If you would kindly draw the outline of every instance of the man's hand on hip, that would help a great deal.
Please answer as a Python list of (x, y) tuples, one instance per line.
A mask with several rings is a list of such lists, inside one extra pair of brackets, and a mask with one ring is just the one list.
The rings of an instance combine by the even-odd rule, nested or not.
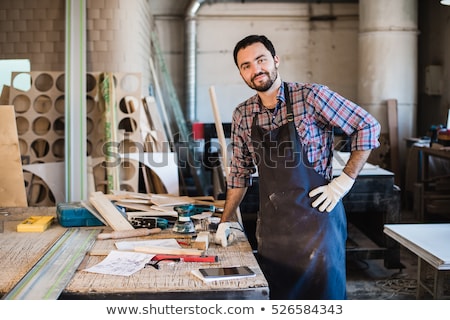
[(327, 212), (331, 212), (339, 201), (349, 192), (352, 187), (354, 183), (354, 179), (353, 179), (343, 172), (339, 177), (335, 178), (327, 185), (321, 186), (314, 189), (308, 195), (312, 198), (319, 194), (317, 199), (311, 204), (315, 208), (319, 206), (318, 210), (322, 212), (326, 210)]

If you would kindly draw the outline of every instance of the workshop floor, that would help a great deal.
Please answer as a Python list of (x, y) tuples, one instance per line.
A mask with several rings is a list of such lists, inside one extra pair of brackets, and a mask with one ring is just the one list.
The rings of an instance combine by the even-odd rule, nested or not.
[(401, 248), (401, 262), (405, 267), (401, 269), (388, 269), (384, 267), (383, 260), (360, 260), (362, 261), (351, 260), (347, 262), (347, 294), (349, 300), (403, 300), (416, 299), (417, 269), (417, 257), (406, 249)]
[[(400, 261), (405, 267), (400, 269), (385, 269), (383, 260), (361, 260), (349, 259), (347, 262), (347, 292), (349, 300), (403, 300), (416, 299), (417, 269), (417, 257), (406, 248), (401, 247), (400, 252)], [(411, 212), (402, 212), (402, 220), (404, 223), (415, 222)]]

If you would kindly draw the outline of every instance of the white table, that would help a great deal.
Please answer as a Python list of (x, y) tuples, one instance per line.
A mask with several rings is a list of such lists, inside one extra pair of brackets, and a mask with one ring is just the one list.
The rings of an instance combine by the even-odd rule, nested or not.
[[(450, 299), (450, 293), (445, 291), (445, 284), (450, 285), (450, 223), (429, 223), (425, 224), (386, 224), (383, 232), (392, 238), (418, 256), (417, 299), (421, 298), (426, 291), (435, 299)], [(430, 269), (432, 271), (427, 273)]]

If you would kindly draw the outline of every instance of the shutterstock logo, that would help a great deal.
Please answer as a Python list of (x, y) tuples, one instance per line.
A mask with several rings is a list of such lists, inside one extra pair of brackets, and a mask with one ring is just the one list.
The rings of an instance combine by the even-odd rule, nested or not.
[[(102, 145), (102, 153), (106, 159), (101, 166), (108, 168), (113, 168), (119, 166), (126, 167), (124, 160), (130, 154), (134, 155), (134, 159), (138, 158), (140, 162), (149, 164), (153, 167), (164, 167), (175, 164), (180, 168), (212, 168), (218, 166), (218, 162), (222, 157), (221, 145), (215, 140), (206, 142), (195, 140), (187, 141), (171, 142), (167, 141), (158, 143), (161, 152), (146, 152), (143, 144), (136, 142), (125, 150), (120, 142), (107, 142)], [(277, 141), (254, 141), (248, 148), (254, 165), (263, 165), (270, 168), (284, 167), (285, 168), (293, 168), (302, 164), (308, 167), (313, 167), (308, 160), (306, 155), (308, 150), (320, 150), (321, 146), (308, 145), (303, 147), (305, 151), (294, 149), (290, 141), (277, 142)], [(348, 141), (339, 141), (336, 145), (336, 150), (342, 150), (350, 146)], [(231, 160), (233, 144), (228, 142), (226, 152), (228, 164)], [(342, 158), (339, 153), (334, 153), (333, 158), (341, 165), (345, 165), (347, 159)], [(176, 153), (175, 158), (169, 155), (169, 153)]]

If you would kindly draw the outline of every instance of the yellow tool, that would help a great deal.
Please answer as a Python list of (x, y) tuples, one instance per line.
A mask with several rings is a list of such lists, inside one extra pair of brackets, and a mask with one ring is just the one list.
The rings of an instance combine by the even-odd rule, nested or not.
[(19, 224), (17, 226), (17, 232), (42, 232), (46, 230), (51, 224), (54, 218), (53, 216), (31, 216), (23, 221)]

